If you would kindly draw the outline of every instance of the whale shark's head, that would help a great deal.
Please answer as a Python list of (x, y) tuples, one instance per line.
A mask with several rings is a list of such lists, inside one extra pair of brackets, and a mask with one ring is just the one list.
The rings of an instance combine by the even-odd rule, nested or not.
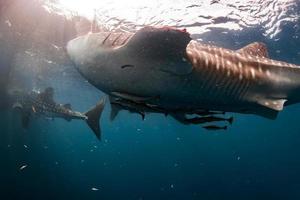
[(92, 34), (87, 34), (82, 36), (81, 36), (74, 39), (68, 42), (67, 47), (67, 52), (70, 58), (76, 66), (80, 68), (80, 66), (86, 65), (92, 62), (94, 62), (93, 61), (98, 50), (97, 47), (97, 42), (96, 37)]
[(97, 60), (98, 60), (99, 55), (103, 55), (104, 50), (101, 46), (101, 42), (99, 39), (99, 34), (91, 33), (84, 35), (76, 38), (68, 42), (67, 47), (66, 47), (68, 55), (73, 63), (76, 69), (87, 79), (92, 82), (94, 82), (96, 72), (99, 72), (101, 65), (100, 66)]
[(186, 56), (186, 48), (191, 39), (189, 34), (184, 30), (180, 30), (168, 27), (159, 28), (149, 27), (145, 27), (133, 34), (115, 33), (106, 32), (96, 33), (90, 33), (72, 40), (67, 44), (67, 52), (72, 61), (81, 75), (97, 88), (107, 93), (112, 91), (121, 90), (127, 85), (131, 85), (140, 80), (147, 74), (152, 76), (148, 76), (149, 80), (144, 82), (150, 83), (154, 79), (163, 80), (159, 77), (171, 78), (169, 76), (188, 74), (192, 72), (192, 65), (184, 59)]

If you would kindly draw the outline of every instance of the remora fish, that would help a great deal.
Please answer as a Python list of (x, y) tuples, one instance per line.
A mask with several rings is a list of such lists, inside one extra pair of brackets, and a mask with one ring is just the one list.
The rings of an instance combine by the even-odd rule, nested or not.
[[(85, 35), (70, 41), (67, 46), (67, 52), (79, 72), (93, 85), (109, 95), (118, 93), (121, 97), (132, 101), (145, 99), (146, 102), (168, 110), (199, 110), (218, 111), (256, 114), (267, 118), (274, 119), (284, 106), (300, 102), (300, 67), (295, 65), (269, 59), (266, 46), (262, 43), (256, 42), (236, 51), (208, 45), (192, 40), (186, 31), (167, 27), (163, 28), (145, 27), (133, 34), (111, 33), (104, 32)], [(148, 99), (156, 96), (160, 98)]]
[(83, 113), (77, 111), (73, 111), (70, 104), (64, 104), (66, 105), (56, 103), (53, 98), (54, 92), (53, 88), (45, 88), (45, 91), (40, 93), (41, 92), (32, 91), (28, 93), (20, 93), (20, 92), (13, 94), (15, 103), (12, 105), (13, 109), (21, 111), (22, 123), (23, 127), (27, 128), (29, 124), (30, 118), (32, 115), (54, 118), (62, 118), (70, 122), (73, 119), (77, 119), (84, 120), (92, 130), (98, 139), (100, 140), (101, 136), (101, 132), (100, 127), (99, 120), (104, 107), (104, 99), (100, 100), (100, 102), (93, 108), (87, 112)]

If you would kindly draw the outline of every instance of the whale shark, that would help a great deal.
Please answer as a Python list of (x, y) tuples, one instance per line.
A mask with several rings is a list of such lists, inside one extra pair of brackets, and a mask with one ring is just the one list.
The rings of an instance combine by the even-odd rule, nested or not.
[[(186, 119), (186, 114), (195, 114), (211, 112), (224, 112), (248, 114), (253, 114), (270, 119), (276, 119), (277, 115), (286, 106), (300, 102), (300, 69), (297, 65), (271, 59), (265, 44), (260, 42), (255, 42), (237, 50), (233, 50), (206, 44), (193, 40), (187, 31), (169, 27), (153, 27), (149, 26), (141, 29), (134, 33), (110, 32), (91, 33), (75, 38), (67, 43), (67, 52), (75, 67), (84, 78), (97, 88), (112, 97), (125, 100), (117, 102), (119, 106), (137, 113), (150, 112), (158, 112), (171, 115), (180, 122), (193, 124), (193, 120)], [(209, 126), (208, 129), (216, 129), (216, 126)]]
[(62, 118), (68, 121), (75, 119), (81, 120), (85, 121), (99, 140), (101, 139), (101, 131), (99, 121), (105, 103), (105, 99), (101, 99), (96, 106), (92, 108), (87, 112), (83, 113), (77, 111), (73, 111), (70, 104), (59, 104), (54, 101), (53, 97), (54, 93), (54, 89), (48, 86), (43, 92), (35, 91), (31, 91), (27, 93), (19, 91), (15, 91), (11, 92), (11, 99), (13, 99), (13, 103), (12, 106), (13, 110), (19, 111), (21, 114), (22, 124), (23, 128), (28, 128), (30, 119), (33, 116), (44, 117), (53, 119), (56, 118)]

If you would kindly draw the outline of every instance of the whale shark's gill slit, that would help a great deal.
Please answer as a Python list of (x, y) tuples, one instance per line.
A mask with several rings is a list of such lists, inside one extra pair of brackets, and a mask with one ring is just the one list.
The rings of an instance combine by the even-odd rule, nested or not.
[(103, 41), (102, 44), (103, 46), (105, 44), (106, 40), (110, 37), (112, 33), (109, 33)]
[(241, 86), (240, 83), (239, 75), (236, 75), (233, 79), (232, 81), (230, 94), (233, 98), (233, 100), (234, 100), (238, 99), (238, 95), (239, 96), (237, 92), (238, 91), (240, 86)]
[(208, 53), (207, 55), (206, 53), (205, 57), (205, 61), (206, 69), (205, 67), (206, 72), (204, 73), (208, 74), (206, 76), (207, 81), (206, 79), (206, 85), (205, 83), (204, 89), (208, 94), (214, 87), (214, 80), (212, 79), (213, 75), (214, 77), (215, 71), (213, 67), (213, 61)]
[(231, 61), (227, 61), (227, 65), (226, 67), (228, 71), (227, 72), (228, 79), (227, 82), (228, 80), (226, 91), (226, 95), (228, 95), (230, 97), (234, 98), (234, 91), (235, 87), (238, 83), (237, 84), (238, 78), (237, 76), (236, 78), (236, 75), (234, 71), (233, 66)]
[(218, 72), (214, 69), (213, 68), (213, 73), (211, 79), (211, 86), (207, 94), (207, 95), (214, 96), (214, 98), (217, 94), (216, 95), (217, 91), (217, 87), (218, 83), (217, 85), (218, 76)]
[(122, 33), (120, 34), (116, 37), (112, 43), (112, 46), (114, 46), (117, 41), (122, 35)]
[(130, 36), (127, 36), (125, 40), (123, 41), (121, 45), (122, 45), (126, 44), (129, 39), (130, 39), (132, 35), (128, 35)]
[(232, 91), (233, 99), (237, 101), (239, 101), (241, 97), (240, 91), (241, 92), (244, 86), (243, 83), (244, 80), (239, 79), (239, 77), (236, 77), (235, 84)]
[(248, 78), (245, 78), (243, 82), (242, 83), (241, 89), (239, 93), (241, 93), (239, 95), (239, 99), (243, 99), (247, 93), (249, 88), (250, 83), (248, 82), (250, 82)]
[(207, 52), (204, 52), (202, 55), (202, 67), (201, 69), (204, 74), (203, 75), (205, 78), (205, 84), (203, 86), (203, 90), (207, 93), (211, 90), (212, 86), (211, 76), (214, 74), (214, 70), (213, 70), (211, 61)]
[(209, 67), (209, 68), (211, 71), (211, 77), (209, 78), (210, 82), (210, 86), (208, 91), (207, 96), (214, 96), (215, 99), (219, 94), (218, 90), (220, 77), (220, 68), (219, 57), (214, 55), (217, 55), (217, 52), (215, 48), (210, 48), (208, 49), (209, 53), (209, 57), (208, 55), (211, 64)]

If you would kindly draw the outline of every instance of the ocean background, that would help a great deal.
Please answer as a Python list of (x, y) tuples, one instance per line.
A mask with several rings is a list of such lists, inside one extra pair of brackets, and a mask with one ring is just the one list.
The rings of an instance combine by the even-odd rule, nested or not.
[[(287, 107), (281, 112), (276, 120), (270, 120), (251, 115), (227, 114), (234, 117), (234, 124), (226, 131), (207, 131), (198, 126), (187, 126), (180, 124), (172, 118), (157, 114), (147, 114), (144, 122), (139, 115), (122, 111), (113, 122), (109, 120), (111, 106), (107, 103), (101, 118), (102, 142), (98, 141), (91, 131), (83, 121), (68, 122), (62, 119), (51, 120), (40, 118), (32, 118), (28, 131), (22, 128), (19, 116), (2, 103), (0, 114), (0, 199), (134, 199), (138, 200), (157, 199), (244, 199), (288, 199), (295, 200), (300, 198), (300, 104)], [(168, 25), (186, 29), (191, 33), (193, 38), (202, 42), (232, 49), (238, 49), (252, 42), (259, 41), (267, 44), (271, 58), (300, 65), (300, 4), (298, 0), (281, 1), (277, 0), (186, 1), (176, 0), (119, 3), (115, 1), (105, 1), (86, 8), (89, 12), (74, 12), (55, 1), (0, 0), (0, 73), (1, 82), (0, 92), (10, 88), (33, 89), (43, 89), (51, 85), (55, 90), (55, 99), (60, 103), (71, 103), (74, 110), (85, 111), (94, 105), (104, 94), (85, 81), (76, 71), (70, 63), (64, 62), (57, 58), (61, 53), (54, 53), (44, 46), (62, 46), (75, 35), (69, 33), (69, 29), (57, 22), (64, 21), (66, 25), (71, 19), (70, 15), (81, 15), (91, 20), (96, 19), (103, 29), (132, 31), (147, 25)], [(1, 92), (1, 101), (6, 98), (5, 92)]]

